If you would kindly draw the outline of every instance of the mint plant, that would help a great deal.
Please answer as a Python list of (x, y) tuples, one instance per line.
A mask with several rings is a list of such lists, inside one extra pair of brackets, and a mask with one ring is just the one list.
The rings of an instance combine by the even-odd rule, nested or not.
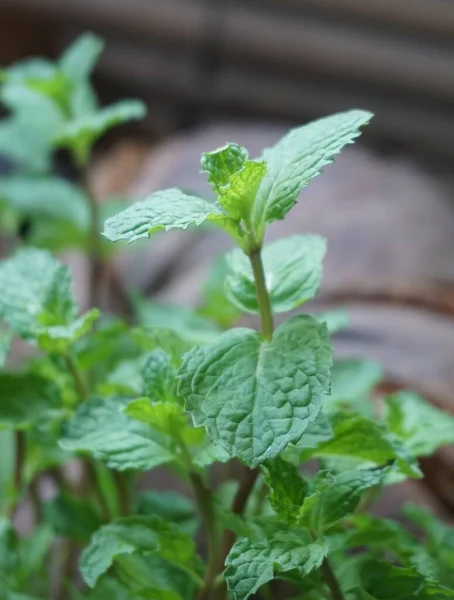
[[(378, 517), (369, 509), (382, 490), (408, 478), (421, 478), (418, 458), (454, 441), (454, 419), (408, 391), (377, 399), (373, 391), (383, 375), (379, 365), (366, 360), (333, 360), (329, 338), (345, 325), (344, 314), (298, 314), (276, 323), (278, 314), (292, 311), (316, 296), (327, 242), (317, 235), (298, 235), (266, 245), (267, 226), (287, 216), (305, 186), (348, 144), (354, 141), (373, 115), (355, 110), (325, 118), (293, 130), (258, 159), (250, 160), (246, 149), (232, 143), (202, 156), (201, 167), (214, 191), (213, 203), (173, 189), (154, 194), (105, 220), (104, 238), (132, 242), (172, 228), (186, 229), (208, 222), (230, 236), (236, 247), (216, 262), (203, 290), (203, 303), (196, 309), (156, 306), (136, 293), (131, 296), (137, 322), (132, 324), (92, 307), (81, 315), (74, 299), (70, 271), (44, 248), (20, 247), (0, 263), (0, 444), (3, 451), (0, 466), (0, 599), (214, 600), (260, 598), (356, 600), (440, 599), (454, 597), (454, 530), (422, 507), (406, 506), (401, 522)], [(6, 72), (5, 79), (66, 108), (67, 115), (92, 102), (87, 81), (95, 51), (84, 55), (76, 44), (56, 65), (35, 61)], [(72, 119), (49, 138), (49, 145), (68, 145), (79, 168), (85, 169), (95, 137), (125, 112), (116, 109), (85, 114), (82, 126)], [(15, 368), (6, 362), (12, 336), (21, 337), (37, 351)], [(24, 536), (17, 532), (18, 508), (26, 505), (32, 514), (34, 529)], [(168, 491), (140, 490), (141, 475), (151, 472), (146, 481), (158, 480), (165, 473)], [(259, 314), (260, 331), (233, 325), (243, 313)], [(99, 219), (91, 217), (92, 247), (101, 248), (93, 236)], [(10, 128), (24, 123), (13, 116)], [(93, 48), (93, 37), (81, 42)]]

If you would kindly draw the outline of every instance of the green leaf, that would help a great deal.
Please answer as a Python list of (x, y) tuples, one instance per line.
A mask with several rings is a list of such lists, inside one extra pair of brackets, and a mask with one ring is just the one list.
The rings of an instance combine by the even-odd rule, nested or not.
[(194, 536), (199, 526), (197, 519), (197, 511), (193, 501), (186, 497), (171, 491), (159, 492), (151, 491), (147, 491), (140, 494), (137, 500), (137, 504), (135, 510), (139, 515), (151, 516), (156, 515), (166, 521), (171, 522), (180, 528), (190, 536)]
[(334, 310), (324, 313), (320, 313), (313, 315), (318, 321), (326, 323), (328, 330), (328, 332), (332, 335), (346, 328), (349, 324), (349, 318), (346, 312), (339, 310)]
[(371, 396), (373, 390), (383, 377), (383, 370), (380, 364), (372, 361), (348, 358), (335, 361), (333, 365), (332, 372), (331, 394), (327, 399), (327, 408), (333, 408), (339, 405), (345, 405), (354, 406), (356, 410), (360, 411), (368, 415), (372, 412), (373, 406)]
[(11, 117), (3, 119), (0, 123), (0, 151), (1, 155), (8, 159), (13, 163), (15, 167), (34, 172), (47, 172), (51, 167), (51, 146), (50, 141), (42, 137), (39, 133), (29, 127), (18, 118)]
[[(326, 248), (326, 242), (323, 238), (313, 235), (293, 236), (276, 242), (264, 248), (262, 255), (267, 288), (270, 296), (273, 312), (285, 312), (293, 309), (315, 296), (321, 281), (322, 271), (322, 263)], [(253, 272), (248, 258), (241, 250), (236, 249), (227, 256), (230, 272), (226, 280), (226, 288), (230, 299), (240, 310), (258, 313), (259, 309)]]
[(91, 330), (93, 325), (100, 315), (99, 309), (93, 309), (66, 325), (61, 325), (49, 326), (39, 333), (37, 339), (39, 348), (47, 352), (63, 355), (68, 354), (71, 345)]
[(62, 265), (46, 251), (34, 249), (21, 249), (9, 259), (0, 262), (0, 287), (2, 291), (0, 298), (0, 318), (6, 322), (14, 333), (27, 339), (36, 337), (44, 325), (63, 325), (74, 319), (77, 308), (70, 291), (71, 281), (68, 268)]
[(102, 524), (102, 519), (89, 500), (65, 494), (61, 494), (49, 502), (45, 503), (42, 507), (43, 515), (44, 520), (51, 526), (56, 535), (65, 537), (80, 542), (88, 542), (91, 536)]
[(73, 150), (78, 161), (81, 165), (85, 164), (90, 156), (90, 152), (93, 145), (105, 132), (114, 127), (129, 121), (142, 118), (146, 113), (146, 108), (144, 104), (137, 100), (123, 100), (112, 105), (99, 110), (93, 113), (86, 114), (68, 123), (61, 128), (55, 138), (56, 146), (69, 148)]
[(12, 332), (8, 331), (9, 330), (0, 329), (0, 368), (4, 367), (6, 363), (10, 350), (12, 342), (13, 336)]
[(227, 215), (216, 205), (196, 197), (187, 195), (177, 189), (173, 188), (164, 191), (156, 192), (143, 201), (134, 204), (105, 222), (104, 236), (114, 242), (121, 240), (125, 240), (130, 243), (141, 238), (146, 238), (156, 231), (163, 230), (167, 231), (173, 228), (186, 230), (191, 225), (199, 226), (206, 220), (215, 222), (228, 219)]
[(108, 524), (98, 530), (92, 538), (90, 545), (82, 552), (80, 567), (83, 578), (89, 586), (93, 587), (100, 576), (106, 572), (119, 557), (137, 552), (151, 552), (177, 566), (186, 570), (197, 578), (198, 561), (193, 540), (177, 527), (155, 516), (132, 516), (119, 519)]
[(218, 188), (218, 202), (226, 211), (231, 217), (249, 222), (257, 191), (266, 172), (266, 163), (262, 161), (246, 161), (241, 169), (237, 172), (231, 175), (227, 185)]
[(226, 560), (226, 568), (224, 575), (229, 590), (233, 595), (234, 600), (246, 600), (260, 588), (280, 574), (295, 570), (301, 578), (319, 568), (327, 552), (326, 545), (322, 542), (312, 542), (307, 533), (299, 529), (287, 527), (281, 524), (272, 535), (263, 536), (256, 539), (241, 538), (236, 541)]
[(248, 156), (247, 150), (243, 147), (235, 143), (230, 143), (218, 149), (211, 152), (203, 153), (201, 159), (201, 171), (208, 173), (208, 182), (212, 184), (214, 191), (219, 192), (221, 188), (228, 185), (230, 180), (231, 176), (238, 172), (243, 166)]
[(364, 491), (380, 484), (383, 481), (387, 468), (376, 468), (374, 469), (359, 469), (352, 471), (346, 471), (334, 474), (328, 471), (319, 471), (313, 492), (307, 495), (299, 513), (299, 523), (303, 524), (309, 529), (320, 535), (334, 525), (341, 519), (350, 514), (358, 507)]
[(61, 69), (75, 85), (89, 78), (104, 47), (104, 42), (100, 37), (92, 33), (85, 33), (77, 38), (63, 54), (60, 59), (59, 64)]
[(315, 176), (319, 175), (323, 167), (331, 163), (345, 145), (353, 142), (360, 134), (360, 128), (368, 123), (373, 115), (367, 111), (354, 110), (336, 114), (312, 122), (307, 125), (292, 130), (273, 147), (264, 151), (263, 158), (268, 164), (267, 173), (260, 186), (254, 208), (253, 221), (257, 230), (263, 230), (264, 224), (283, 218), (296, 202), (300, 192)]
[(377, 600), (406, 600), (412, 598), (423, 600), (449, 598), (454, 597), (454, 591), (447, 588), (436, 582), (429, 581), (418, 573), (416, 569), (397, 567), (390, 563), (381, 562), (376, 560), (370, 560), (363, 565), (361, 576), (363, 588)]
[(186, 399), (186, 408), (192, 415), (195, 426), (204, 426), (211, 440), (221, 445), (232, 456), (237, 456), (251, 467), (276, 456), (290, 443), (300, 439), (307, 426), (315, 420), (321, 408), (324, 395), (328, 389), (330, 380), (331, 350), (327, 337), (326, 327), (304, 314), (288, 320), (277, 329), (270, 342), (263, 340), (259, 333), (245, 328), (231, 330), (221, 335), (219, 341), (190, 351), (185, 357), (178, 375), (180, 380), (178, 393)]
[(401, 438), (414, 456), (429, 456), (440, 446), (454, 443), (454, 416), (433, 406), (418, 395), (408, 392), (399, 392), (385, 399), (386, 410), (385, 415), (385, 420), (391, 431)]
[(267, 461), (264, 465), (265, 469), (265, 480), (270, 490), (268, 499), (272, 507), (280, 517), (290, 524), (295, 524), (298, 518), (300, 509), (303, 504), (309, 488), (307, 482), (304, 481), (296, 468), (278, 457), (277, 458), (271, 461)]
[(148, 424), (155, 430), (161, 433), (177, 438), (181, 435), (184, 429), (188, 425), (186, 417), (181, 406), (175, 403), (159, 401), (153, 402), (146, 398), (140, 398), (129, 403), (124, 410), (125, 414), (132, 418)]
[(123, 412), (123, 408), (128, 404), (127, 400), (116, 398), (103, 399), (99, 398), (92, 398), (79, 406), (73, 418), (65, 425), (60, 445), (63, 449), (73, 452), (88, 452), (98, 459), (104, 460), (109, 468), (119, 470), (134, 469), (147, 471), (157, 466), (171, 462), (176, 458), (166, 437), (161, 435), (145, 424), (130, 418)]
[(152, 399), (165, 402), (176, 399), (176, 369), (167, 353), (158, 349), (149, 354), (145, 359), (141, 371), (143, 382), (142, 394)]
[(381, 465), (391, 461), (396, 461), (396, 465), (400, 471), (410, 477), (421, 477), (421, 473), (416, 463), (401, 442), (381, 425), (373, 420), (347, 412), (342, 412), (333, 417), (333, 438), (319, 444), (313, 454), (320, 457), (352, 457), (360, 461), (370, 462)]
[(22, 430), (45, 419), (51, 419), (59, 414), (62, 409), (57, 387), (47, 380), (33, 374), (17, 375), (5, 373), (0, 373), (0, 426), (4, 426)]

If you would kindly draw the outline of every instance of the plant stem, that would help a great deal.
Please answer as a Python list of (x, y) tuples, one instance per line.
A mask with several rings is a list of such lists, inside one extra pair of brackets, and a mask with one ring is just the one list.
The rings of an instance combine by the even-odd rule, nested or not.
[(128, 516), (131, 512), (129, 487), (128, 483), (128, 479), (125, 473), (117, 471), (113, 471), (113, 477), (116, 486), (118, 498), (118, 505), (120, 512), (121, 516)]
[(14, 479), (14, 484), (15, 492), (20, 493), (24, 484), (23, 479), (23, 469), (25, 458), (26, 446), (26, 442), (25, 433), (19, 430), (15, 432), (15, 443), (16, 447), (15, 456)]
[(204, 585), (198, 596), (198, 600), (211, 600), (218, 570), (218, 541), (215, 517), (213, 507), (212, 492), (204, 483), (199, 473), (191, 473), (190, 477), (196, 498), (197, 503), (204, 525), (207, 541), (207, 566), (204, 581)]
[(266, 340), (270, 340), (273, 334), (274, 326), (270, 299), (266, 284), (265, 274), (260, 250), (256, 250), (251, 253), (249, 257), (253, 272), (255, 281), (261, 319), (262, 332), (263, 336)]
[[(269, 341), (272, 337), (274, 329), (274, 325), (270, 298), (266, 283), (265, 275), (261, 253), (261, 248), (256, 248), (249, 254), (249, 258), (254, 276), (255, 284), (260, 313), (262, 333), (264, 338)], [(242, 516), (245, 510), (248, 498), (254, 487), (260, 472), (260, 468), (250, 469), (243, 466), (242, 469), (243, 474), (242, 481), (234, 499), (232, 506), (232, 512), (237, 515)], [(234, 542), (235, 537), (232, 532), (225, 530), (223, 535), (221, 556), (222, 562), (220, 569), (224, 566), (225, 559), (231, 548)]]
[(329, 561), (327, 557), (325, 557), (320, 568), (324, 579), (331, 592), (332, 598), (334, 600), (344, 600), (344, 596), (338, 582), (334, 572)]
[(95, 306), (99, 307), (101, 304), (101, 297), (103, 278), (103, 267), (100, 229), (100, 219), (98, 203), (92, 193), (89, 182), (87, 165), (81, 168), (81, 185), (88, 199), (90, 211), (90, 230), (89, 253), (89, 307)]
[(69, 354), (64, 357), (67, 367), (73, 378), (74, 382), (75, 388), (81, 400), (86, 400), (89, 394), (86, 384), (78, 367), (76, 360)]

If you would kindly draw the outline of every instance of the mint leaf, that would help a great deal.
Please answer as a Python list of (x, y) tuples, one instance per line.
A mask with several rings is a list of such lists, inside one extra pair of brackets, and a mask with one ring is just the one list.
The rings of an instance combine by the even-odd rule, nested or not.
[(12, 342), (13, 336), (12, 332), (7, 330), (0, 329), (0, 368), (2, 368), (6, 363), (10, 350)]
[(59, 147), (69, 148), (73, 150), (79, 164), (85, 164), (89, 158), (91, 149), (94, 143), (107, 131), (111, 128), (129, 121), (142, 118), (146, 113), (146, 108), (144, 104), (137, 100), (122, 100), (110, 106), (101, 109), (95, 112), (85, 114), (61, 127), (55, 137), (55, 144)]
[(181, 406), (175, 403), (158, 401), (152, 402), (147, 398), (140, 398), (129, 403), (124, 409), (125, 414), (132, 418), (148, 424), (161, 433), (175, 437), (179, 436), (187, 425), (186, 417)]
[(441, 446), (454, 443), (454, 417), (447, 412), (439, 410), (419, 396), (409, 392), (400, 392), (385, 398), (385, 404), (386, 408), (385, 421), (392, 432), (402, 439), (410, 451), (415, 456), (428, 456)]
[(63, 54), (58, 62), (61, 69), (72, 82), (73, 84), (77, 84), (88, 79), (91, 75), (104, 46), (103, 40), (98, 36), (92, 33), (87, 33), (78, 37)]
[(42, 328), (44, 324), (51, 325), (66, 324), (75, 317), (77, 309), (70, 290), (71, 280), (68, 268), (60, 264), (46, 251), (34, 249), (21, 249), (9, 259), (0, 262), (0, 287), (2, 291), (0, 298), (0, 318), (6, 322), (14, 333), (27, 339), (33, 339)]
[(266, 163), (262, 161), (246, 161), (241, 169), (230, 177), (228, 184), (223, 187), (218, 188), (218, 202), (232, 218), (242, 219), (246, 222), (250, 222), (250, 216), (257, 192), (261, 182), (266, 172)]
[(375, 469), (359, 469), (352, 471), (344, 471), (336, 474), (329, 472), (319, 471), (316, 480), (314, 490), (306, 497), (299, 513), (299, 523), (320, 535), (335, 524), (341, 519), (354, 512), (360, 502), (364, 491), (381, 483), (386, 473), (387, 468), (377, 468)]
[(312, 122), (307, 125), (292, 130), (273, 147), (264, 151), (263, 158), (267, 163), (267, 173), (258, 191), (253, 214), (253, 221), (258, 231), (263, 230), (264, 224), (283, 218), (296, 202), (300, 192), (315, 176), (319, 175), (323, 167), (331, 163), (345, 145), (353, 142), (360, 134), (360, 128), (368, 123), (373, 115), (367, 111), (354, 110), (336, 114)]
[(201, 159), (201, 171), (208, 173), (208, 182), (212, 184), (214, 191), (219, 192), (221, 188), (228, 185), (231, 177), (242, 168), (248, 156), (247, 150), (241, 146), (235, 143), (231, 143), (211, 152), (203, 153)]
[(123, 555), (129, 555), (135, 552), (147, 553), (151, 552), (177, 566), (183, 568), (197, 578), (196, 571), (199, 566), (193, 540), (178, 528), (155, 516), (132, 516), (119, 519), (108, 524), (97, 531), (93, 537), (90, 544), (82, 553), (80, 567), (85, 582), (91, 587), (95, 585), (99, 577), (103, 574)]
[(218, 341), (199, 348), (195, 348), (185, 355), (178, 377), (180, 378), (178, 393), (185, 398), (187, 411), (191, 412), (195, 426), (204, 426), (212, 442), (221, 444), (231, 456), (237, 456), (251, 467), (276, 456), (290, 443), (300, 439), (307, 426), (316, 419), (329, 385), (331, 360), (331, 348), (328, 343), (326, 327), (305, 314), (291, 318), (276, 329), (271, 342), (264, 341), (259, 333), (245, 328), (232, 330), (221, 335)]
[(277, 458), (271, 461), (267, 461), (264, 465), (265, 469), (265, 481), (270, 490), (268, 497), (269, 502), (278, 515), (291, 524), (295, 524), (298, 518), (300, 509), (303, 504), (309, 489), (308, 483), (304, 481), (294, 466), (279, 458)]
[(333, 431), (334, 435), (332, 439), (320, 443), (314, 452), (314, 456), (325, 457), (351, 457), (357, 460), (369, 461), (378, 465), (382, 465), (390, 461), (396, 461), (396, 465), (400, 471), (410, 477), (421, 477), (421, 473), (414, 459), (399, 439), (391, 434), (381, 425), (365, 417), (346, 412), (337, 414), (333, 419)]
[(146, 425), (130, 418), (122, 410), (128, 404), (127, 400), (116, 398), (103, 399), (99, 398), (92, 398), (79, 406), (72, 419), (65, 425), (60, 445), (63, 449), (73, 452), (87, 452), (97, 458), (105, 461), (110, 468), (122, 471), (128, 469), (149, 470), (159, 465), (175, 461), (175, 456), (167, 439)]
[(67, 325), (58, 325), (46, 327), (43, 331), (38, 333), (37, 342), (39, 348), (48, 352), (63, 355), (68, 354), (71, 345), (89, 332), (95, 322), (99, 318), (100, 314), (99, 309), (93, 309)]
[(339, 332), (346, 328), (349, 324), (349, 318), (346, 312), (339, 310), (335, 310), (323, 313), (320, 313), (313, 315), (318, 321), (326, 323), (328, 330), (328, 332), (332, 335)]
[(5, 373), (0, 373), (0, 426), (18, 429), (25, 429), (45, 419), (51, 419), (59, 413), (62, 408), (57, 388), (47, 380), (36, 375), (16, 375)]
[(198, 309), (198, 313), (218, 324), (223, 328), (229, 328), (239, 316), (239, 312), (237, 308), (228, 297), (225, 288), (225, 282), (229, 269), (226, 255), (222, 254), (216, 258), (212, 265), (211, 269), (202, 289), (203, 299), (202, 306)]
[(341, 404), (345, 405), (354, 406), (356, 410), (368, 415), (372, 412), (373, 405), (372, 404), (371, 393), (375, 387), (383, 377), (383, 370), (380, 364), (373, 361), (347, 358), (335, 361), (332, 368), (332, 376), (331, 393), (327, 400), (327, 407), (331, 408)]
[[(262, 255), (267, 286), (274, 312), (284, 312), (292, 310), (301, 304), (314, 297), (320, 284), (322, 273), (322, 263), (326, 248), (326, 242), (323, 238), (313, 235), (293, 236), (273, 243), (264, 247)], [(227, 256), (230, 271), (226, 281), (226, 289), (230, 299), (240, 310), (258, 313), (259, 309), (253, 273), (248, 257), (240, 250), (236, 249)]]
[(113, 241), (125, 240), (129, 243), (141, 238), (146, 238), (156, 231), (163, 230), (167, 231), (173, 228), (186, 230), (189, 226), (202, 224), (205, 220), (214, 221), (221, 221), (227, 218), (226, 214), (216, 205), (196, 197), (187, 195), (177, 189), (171, 189), (154, 193), (145, 200), (134, 204), (105, 222), (104, 236)]
[(176, 369), (167, 353), (158, 349), (149, 354), (145, 359), (141, 372), (143, 380), (142, 394), (155, 400), (166, 401), (174, 400), (176, 397)]
[(255, 539), (241, 538), (236, 541), (226, 560), (226, 569), (224, 573), (228, 588), (235, 600), (246, 600), (264, 585), (280, 574), (295, 570), (300, 577), (304, 577), (316, 569), (319, 568), (327, 552), (327, 546), (322, 542), (312, 542), (307, 533), (299, 529), (287, 527), (281, 524), (272, 535), (264, 535)]
[(61, 494), (49, 502), (42, 505), (43, 517), (45, 521), (51, 526), (55, 534), (64, 537), (81, 542), (87, 542), (95, 531), (103, 524), (99, 514), (94, 508), (89, 500), (71, 496), (68, 494)]
[(150, 516), (156, 515), (180, 528), (186, 533), (191, 536), (195, 535), (199, 525), (197, 521), (197, 511), (193, 502), (188, 498), (174, 492), (169, 491), (163, 492), (147, 491), (140, 494), (138, 498), (135, 510), (139, 515)]

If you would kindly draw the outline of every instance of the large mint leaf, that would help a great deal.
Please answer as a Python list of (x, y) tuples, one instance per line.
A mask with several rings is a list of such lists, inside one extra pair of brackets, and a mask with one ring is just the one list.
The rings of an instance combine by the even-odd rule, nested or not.
[(185, 230), (192, 225), (199, 225), (206, 221), (221, 221), (227, 218), (220, 208), (215, 205), (197, 197), (187, 195), (177, 189), (171, 189), (154, 193), (145, 200), (134, 204), (105, 222), (104, 236), (113, 241), (125, 240), (129, 243), (141, 238), (146, 238), (156, 231), (176, 228)]
[(216, 192), (220, 192), (221, 188), (228, 185), (230, 180), (231, 176), (238, 172), (243, 166), (248, 156), (247, 150), (241, 146), (235, 143), (231, 143), (211, 152), (203, 153), (201, 159), (201, 171), (208, 173), (208, 181)]
[(112, 105), (99, 110), (95, 112), (85, 114), (61, 127), (55, 137), (55, 144), (60, 147), (69, 148), (73, 150), (77, 159), (80, 164), (85, 164), (89, 157), (92, 146), (105, 132), (114, 127), (129, 121), (142, 118), (146, 113), (146, 107), (141, 101), (135, 100), (122, 100)]
[(194, 541), (177, 527), (155, 516), (131, 516), (114, 521), (98, 530), (93, 537), (90, 544), (82, 553), (80, 565), (83, 578), (90, 587), (94, 586), (100, 576), (106, 572), (122, 555), (129, 555), (135, 552), (148, 553), (152, 552), (173, 564), (195, 574), (198, 564)]
[(0, 373), (0, 426), (4, 426), (19, 429), (25, 429), (31, 425), (56, 416), (61, 409), (61, 405), (57, 388), (47, 380), (35, 375), (16, 375), (5, 373)]
[(326, 327), (304, 314), (288, 320), (277, 329), (270, 342), (263, 340), (259, 333), (245, 328), (232, 330), (223, 334), (217, 342), (193, 350), (186, 354), (179, 375), (180, 380), (178, 393), (186, 399), (186, 408), (191, 413), (196, 426), (204, 426), (213, 442), (221, 444), (231, 456), (236, 456), (250, 466), (254, 466), (277, 455), (290, 443), (300, 439), (308, 425), (315, 420), (322, 406), (323, 398), (329, 387), (331, 360), (331, 348), (328, 342)]
[(307, 533), (299, 529), (286, 527), (281, 523), (271, 535), (267, 532), (262, 536), (255, 539), (241, 538), (236, 541), (226, 560), (226, 569), (224, 573), (227, 585), (235, 600), (246, 600), (264, 585), (282, 572), (295, 571), (301, 578), (319, 568), (327, 552), (327, 546), (322, 542), (312, 542)]
[(320, 471), (317, 476), (314, 490), (306, 497), (299, 513), (299, 522), (320, 535), (335, 524), (341, 519), (353, 512), (359, 504), (364, 491), (380, 484), (383, 480), (386, 472), (386, 468), (376, 468), (374, 469), (358, 469), (351, 471), (346, 471), (336, 474)]
[[(265, 247), (262, 254), (266, 283), (272, 306), (273, 312), (283, 312), (291, 310), (315, 296), (321, 281), (322, 271), (322, 263), (326, 248), (326, 240), (313, 234), (303, 236), (293, 236), (273, 243)], [(230, 269), (226, 282), (226, 289), (230, 298), (240, 310), (258, 313), (259, 309), (253, 272), (248, 258), (241, 250), (237, 249), (230, 253), (227, 257)]]
[(256, 228), (260, 231), (266, 222), (271, 222), (283, 218), (296, 202), (300, 192), (315, 176), (319, 175), (323, 167), (331, 163), (345, 145), (353, 142), (360, 134), (360, 128), (368, 123), (373, 115), (367, 111), (354, 110), (337, 114), (320, 119), (301, 127), (292, 130), (273, 147), (264, 151), (263, 156), (268, 166), (266, 175), (258, 191), (253, 217)]
[(359, 461), (371, 462), (380, 465), (394, 461), (401, 472), (409, 477), (421, 477), (421, 473), (413, 457), (399, 439), (392, 435), (380, 424), (370, 419), (347, 412), (341, 412), (333, 417), (333, 438), (320, 443), (313, 452), (314, 456), (345, 458), (350, 457)]
[(401, 438), (414, 456), (427, 456), (432, 454), (438, 447), (449, 444), (454, 444), (454, 416), (435, 407), (416, 394), (405, 392), (399, 392), (385, 399), (386, 410), (385, 420), (391, 431)]
[(71, 280), (68, 268), (60, 264), (47, 251), (32, 249), (22, 249), (10, 258), (0, 263), (0, 319), (4, 320), (15, 333), (26, 338), (34, 338), (42, 328), (44, 324), (49, 325), (67, 324), (76, 316), (76, 305), (70, 290)]
[(145, 424), (130, 418), (123, 412), (123, 408), (127, 405), (128, 401), (116, 398), (103, 399), (99, 398), (92, 398), (80, 406), (71, 420), (66, 424), (60, 444), (63, 449), (74, 452), (86, 452), (91, 454), (96, 458), (104, 460), (110, 468), (120, 470), (132, 469), (143, 470), (149, 470), (159, 465), (174, 461), (176, 457), (173, 453), (169, 440)]
[(271, 505), (278, 515), (291, 524), (296, 523), (299, 513), (309, 489), (307, 482), (302, 479), (296, 467), (279, 458), (265, 462), (265, 480), (270, 490), (268, 498)]

